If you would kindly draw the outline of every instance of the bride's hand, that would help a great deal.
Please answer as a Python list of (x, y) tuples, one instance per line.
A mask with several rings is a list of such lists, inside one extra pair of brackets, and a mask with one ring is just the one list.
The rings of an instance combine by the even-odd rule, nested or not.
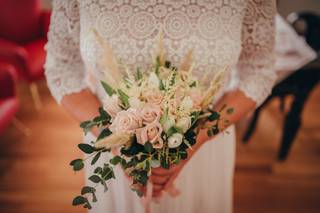
[(159, 197), (161, 196), (163, 191), (170, 191), (172, 188), (175, 180), (189, 160), (193, 157), (194, 153), (200, 148), (202, 144), (209, 139), (207, 135), (207, 131), (208, 130), (204, 129), (199, 132), (199, 133), (197, 137), (197, 142), (192, 148), (192, 150), (188, 148), (188, 158), (182, 161), (177, 165), (173, 165), (168, 169), (160, 168), (156, 168), (152, 169), (152, 174), (150, 179), (153, 184), (153, 197)]

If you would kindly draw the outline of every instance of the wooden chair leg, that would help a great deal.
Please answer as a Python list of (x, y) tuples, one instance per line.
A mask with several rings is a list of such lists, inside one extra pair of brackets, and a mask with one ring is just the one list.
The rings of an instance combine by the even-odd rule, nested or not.
[(34, 104), (36, 109), (39, 110), (42, 108), (42, 104), (39, 93), (38, 87), (36, 83), (34, 82), (33, 81), (30, 85), (30, 90)]
[(12, 123), (15, 127), (17, 129), (21, 132), (26, 136), (30, 136), (31, 134), (31, 130), (22, 123), (18, 118), (14, 117), (12, 121)]
[(278, 155), (278, 159), (279, 161), (283, 161), (286, 159), (289, 152), (291, 148), (295, 138), (301, 125), (301, 116), (303, 109), (303, 107), (307, 99), (309, 91), (300, 96), (296, 96), (295, 99), (292, 103), (291, 108), (287, 115), (286, 116), (284, 124), (283, 133), (281, 142), (281, 146)]

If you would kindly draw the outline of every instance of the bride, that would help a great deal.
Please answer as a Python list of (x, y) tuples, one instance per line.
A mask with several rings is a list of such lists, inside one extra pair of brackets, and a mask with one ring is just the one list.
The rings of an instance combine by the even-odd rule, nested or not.
[[(91, 29), (96, 29), (112, 47), (116, 55), (129, 66), (147, 68), (150, 64), (159, 31), (163, 31), (164, 41), (167, 58), (178, 66), (181, 59), (188, 51), (193, 50), (196, 74), (204, 83), (209, 81), (212, 76), (223, 67), (230, 67), (220, 99), (214, 105), (218, 109), (225, 104), (236, 109), (230, 118), (231, 124), (227, 130), (230, 134), (221, 134), (214, 138), (209, 138), (204, 134), (199, 134), (197, 138), (198, 142), (193, 154), (185, 163), (168, 170), (154, 168), (151, 179), (154, 185), (154, 196), (163, 195), (159, 201), (152, 204), (153, 212), (183, 213), (201, 212), (206, 213), (210, 212), (223, 213), (232, 212), (232, 188), (235, 152), (235, 140), (234, 123), (261, 103), (269, 93), (276, 79), (274, 71), (274, 20), (276, 9), (275, 0), (266, 1), (262, 0), (114, 0), (53, 0), (53, 9), (47, 47), (46, 75), (48, 84), (54, 99), (79, 121), (87, 120), (95, 116), (103, 98), (103, 93), (98, 80), (104, 78), (98, 62), (102, 52)], [(119, 168), (116, 172), (117, 180), (110, 184), (108, 193), (98, 192), (99, 201), (90, 212), (135, 213), (143, 212), (144, 209), (138, 197), (128, 188), (129, 182)], [(164, 186), (173, 181), (181, 194), (173, 198), (166, 195)], [(99, 133), (97, 128), (83, 140), (89, 142)], [(90, 174), (92, 168), (87, 164), (85, 173)]]

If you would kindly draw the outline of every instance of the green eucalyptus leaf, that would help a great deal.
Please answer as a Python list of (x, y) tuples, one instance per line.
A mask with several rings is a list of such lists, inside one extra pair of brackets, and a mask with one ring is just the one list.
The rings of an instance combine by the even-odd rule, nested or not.
[(117, 90), (119, 97), (119, 98), (123, 104), (125, 108), (128, 108), (129, 106), (129, 97), (125, 92), (120, 89)]
[(216, 120), (220, 118), (220, 114), (217, 112), (216, 111), (212, 112), (208, 117), (208, 120), (211, 121), (212, 121)]
[(101, 178), (97, 175), (93, 175), (88, 178), (88, 179), (93, 182), (95, 183), (99, 183), (101, 180)]
[(117, 92), (115, 92), (115, 91), (110, 85), (103, 81), (101, 81), (101, 83), (105, 91), (110, 97)]
[(141, 71), (140, 68), (137, 68), (136, 76), (135, 77), (137, 81), (141, 80), (143, 76)]
[(103, 170), (101, 167), (97, 167), (94, 171), (94, 173), (98, 174), (102, 173), (102, 169)]
[(151, 153), (153, 152), (153, 146), (152, 145), (149, 141), (145, 143), (144, 146), (145, 151), (150, 154)]
[(72, 161), (71, 160), (70, 164), (73, 168), (74, 171), (78, 171), (82, 169), (84, 166), (83, 160), (81, 159), (76, 159)]
[(82, 186), (81, 195), (82, 195), (90, 193), (93, 193), (97, 190), (95, 188), (88, 186), (84, 186), (83, 188)]
[(84, 152), (84, 153), (89, 154), (93, 153), (95, 150), (96, 149), (92, 146), (88, 144), (82, 143), (80, 144), (78, 144), (79, 149)]
[(78, 196), (74, 198), (72, 202), (72, 205), (75, 206), (87, 203), (88, 202), (87, 198), (86, 198), (82, 196)]
[(93, 165), (97, 162), (101, 155), (101, 152), (98, 152), (94, 157), (91, 162), (91, 165)]
[(120, 156), (117, 156), (113, 157), (111, 160), (110, 158), (110, 162), (112, 165), (116, 165), (122, 161), (122, 158)]
[(96, 140), (97, 141), (98, 141), (112, 134), (112, 132), (108, 129), (103, 129), (100, 133)]

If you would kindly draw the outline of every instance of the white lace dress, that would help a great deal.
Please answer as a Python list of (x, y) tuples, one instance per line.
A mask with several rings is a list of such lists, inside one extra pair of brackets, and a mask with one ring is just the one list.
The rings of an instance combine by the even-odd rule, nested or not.
[[(211, 76), (225, 66), (236, 68), (229, 72), (226, 79), (225, 91), (232, 82), (233, 87), (239, 88), (249, 97), (260, 104), (269, 93), (276, 79), (276, 75), (273, 68), (274, 62), (273, 52), (274, 44), (274, 32), (275, 0), (118, 0), (54, 0), (52, 17), (47, 48), (46, 74), (48, 85), (54, 97), (59, 103), (64, 95), (80, 91), (88, 86), (101, 100), (103, 96), (98, 80), (103, 78), (103, 73), (99, 67), (98, 62), (102, 52), (91, 29), (96, 29), (112, 47), (119, 58), (131, 67), (137, 67), (146, 68), (150, 65), (159, 30), (163, 30), (165, 46), (169, 60), (178, 66), (181, 59), (189, 50), (193, 50), (195, 62), (195, 73), (205, 82), (210, 81)], [(219, 213), (232, 212), (232, 183), (235, 152), (235, 140), (234, 127), (229, 127), (230, 134), (221, 135), (204, 145), (189, 162), (181, 173), (176, 182), (176, 186), (181, 190), (181, 195), (175, 198), (165, 197), (157, 204), (152, 204), (153, 212), (187, 213), (196, 212), (215, 212)], [(117, 179), (110, 184), (109, 192), (105, 194), (99, 191), (100, 200), (93, 207), (92, 212), (133, 213), (144, 212), (143, 208), (139, 200), (129, 188), (129, 184), (119, 168), (116, 172)], [(87, 166), (87, 174), (92, 168)], [(90, 141), (89, 135), (85, 140)]]

